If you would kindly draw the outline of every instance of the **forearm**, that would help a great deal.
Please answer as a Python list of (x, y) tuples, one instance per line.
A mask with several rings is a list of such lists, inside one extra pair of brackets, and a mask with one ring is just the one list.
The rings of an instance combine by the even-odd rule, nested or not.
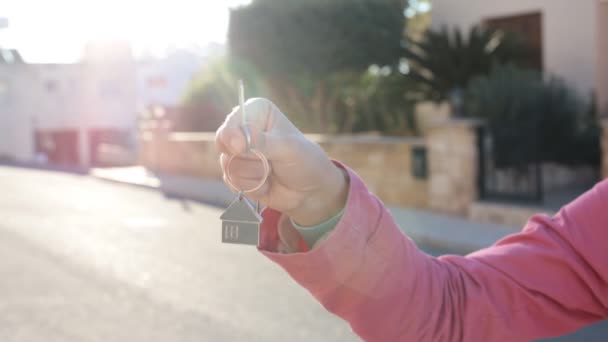
[(347, 171), (337, 162), (332, 162), (325, 184), (319, 190), (313, 194), (297, 209), (288, 214), (290, 217), (290, 223), (304, 240), (308, 248), (313, 248), (322, 240), (324, 240), (340, 221), (344, 213), (347, 198), (349, 191), (349, 176)]
[[(349, 192), (344, 214), (339, 223), (324, 241), (320, 242), (317, 248), (305, 253), (280, 254), (269, 252), (277, 249), (273, 242), (281, 236), (286, 237), (293, 228), (288, 218), (272, 211), (265, 212), (264, 236), (261, 247), (264, 254), (284, 268), (296, 281), (306, 288), (330, 311), (349, 321), (354, 331), (367, 340), (378, 341), (391, 341), (399, 339), (405, 326), (410, 324), (403, 319), (419, 316), (410, 314), (411, 307), (408, 303), (416, 286), (416, 277), (413, 270), (420, 268), (419, 264), (430, 258), (418, 250), (412, 241), (401, 233), (388, 211), (377, 198), (369, 193), (360, 178), (351, 172)], [(412, 327), (416, 326), (416, 322), (410, 322)], [(429, 311), (428, 307), (423, 310)]]
[[(360, 179), (351, 171), (351, 185), (344, 215), (328, 238), (311, 251), (289, 254), (273, 254), (270, 239), (265, 239), (262, 247), (266, 255), (281, 266), (299, 283), (306, 288), (330, 311), (345, 319), (360, 336), (369, 341), (523, 341), (567, 332), (608, 315), (608, 299), (602, 296), (608, 289), (608, 272), (605, 261), (608, 257), (604, 245), (596, 239), (582, 239), (581, 236), (591, 236), (605, 242), (608, 234), (604, 228), (608, 219), (605, 208), (607, 185), (591, 194), (570, 205), (554, 219), (539, 217), (533, 219), (522, 233), (511, 236), (492, 247), (466, 257), (452, 256), (433, 258), (418, 250), (412, 241), (402, 233), (387, 210), (365, 187)], [(264, 229), (267, 233), (277, 229), (285, 232), (292, 228), (287, 218), (280, 219), (278, 213), (267, 212), (275, 216)]]

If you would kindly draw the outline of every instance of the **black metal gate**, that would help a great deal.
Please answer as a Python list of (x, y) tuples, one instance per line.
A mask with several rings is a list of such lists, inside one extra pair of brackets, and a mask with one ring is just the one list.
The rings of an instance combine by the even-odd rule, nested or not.
[[(479, 127), (478, 132), (479, 162), (478, 180), (479, 194), (480, 199), (485, 200), (516, 202), (539, 203), (543, 201), (543, 190), (542, 167), (539, 158), (527, 159), (521, 162), (497, 163), (498, 157), (493, 136), (487, 127)], [(533, 156), (537, 146), (528, 146)]]

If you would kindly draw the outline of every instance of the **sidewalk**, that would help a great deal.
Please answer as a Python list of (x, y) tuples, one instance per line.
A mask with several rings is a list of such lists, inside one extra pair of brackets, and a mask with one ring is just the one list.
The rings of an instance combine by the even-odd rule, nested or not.
[[(404, 232), (419, 244), (456, 253), (463, 254), (486, 247), (505, 236), (516, 232), (519, 228), (488, 224), (480, 224), (458, 217), (439, 214), (424, 210), (405, 208), (389, 207), (394, 218)], [(196, 178), (153, 174), (144, 168), (137, 166), (133, 167), (92, 169), (89, 175), (103, 180), (155, 189), (163, 192), (166, 196), (193, 200), (219, 206), (227, 206), (232, 200), (234, 196), (222, 182), (214, 180), (207, 180)]]

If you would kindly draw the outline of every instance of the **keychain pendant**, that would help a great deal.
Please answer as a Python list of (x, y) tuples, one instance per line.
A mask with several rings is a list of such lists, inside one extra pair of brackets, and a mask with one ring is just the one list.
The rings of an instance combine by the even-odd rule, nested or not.
[(259, 245), (259, 238), (260, 226), (262, 222), (262, 218), (250, 201), (241, 194), (240, 194), (225, 211), (220, 218), (222, 221), (222, 243), (228, 243), (250, 245)]

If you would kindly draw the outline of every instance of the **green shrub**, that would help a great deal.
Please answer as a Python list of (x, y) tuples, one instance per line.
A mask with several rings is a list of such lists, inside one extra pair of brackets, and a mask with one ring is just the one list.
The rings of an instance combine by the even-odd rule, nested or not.
[(374, 74), (370, 72), (335, 72), (327, 75), (324, 80), (324, 87), (320, 89), (316, 80), (306, 76), (294, 77), (288, 84), (275, 80), (263, 79), (253, 67), (233, 58), (222, 58), (203, 70), (191, 83), (183, 97), (182, 107), (174, 121), (174, 129), (183, 131), (214, 130), (222, 121), (224, 117), (237, 103), (237, 83), (240, 78), (245, 80), (247, 97), (260, 96), (270, 98), (302, 130), (308, 132), (320, 132), (319, 126), (323, 126), (322, 131), (329, 133), (343, 133), (375, 131), (395, 135), (411, 135), (416, 133), (413, 111), (413, 102), (406, 97), (411, 86), (411, 81), (402, 75), (394, 73), (388, 75)]
[(520, 69), (511, 65), (497, 67), (487, 76), (479, 77), (471, 81), (466, 94), (466, 111), (469, 116), (486, 119), (494, 143), (495, 161), (499, 167), (508, 166), (521, 166), (534, 161), (551, 161), (568, 164), (577, 164), (584, 163), (597, 164), (599, 159), (599, 143), (597, 127), (592, 115), (585, 111), (581, 100), (561, 80), (554, 78), (545, 81), (539, 72)]
[(244, 80), (247, 97), (263, 96), (266, 92), (263, 82), (254, 68), (246, 63), (239, 61), (234, 58), (224, 57), (213, 62), (202, 70), (198, 74), (189, 85), (181, 100), (181, 107), (174, 121), (174, 129), (181, 131), (215, 130), (234, 106), (238, 105), (238, 80)]
[(369, 131), (376, 131), (391, 135), (418, 135), (414, 112), (415, 101), (408, 97), (413, 86), (410, 79), (394, 72), (388, 75), (379, 75), (368, 72), (361, 77), (355, 89), (354, 94), (356, 105), (352, 108), (354, 119), (352, 130), (356, 132)]

